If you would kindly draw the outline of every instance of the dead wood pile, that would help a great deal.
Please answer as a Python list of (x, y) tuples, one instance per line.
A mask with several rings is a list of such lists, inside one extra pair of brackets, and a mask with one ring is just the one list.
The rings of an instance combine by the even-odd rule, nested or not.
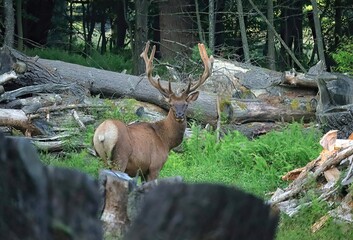
[(349, 139), (337, 139), (337, 130), (331, 130), (323, 136), (319, 143), (323, 146), (323, 150), (317, 158), (311, 161), (306, 166), (290, 171), (281, 178), (286, 181), (293, 181), (284, 189), (278, 188), (273, 194), (269, 202), (274, 206), (278, 207), (280, 210), (290, 216), (294, 215), (303, 207), (311, 205), (313, 200), (326, 201), (333, 208), (329, 212), (317, 221), (312, 227), (312, 231), (314, 232), (321, 228), (330, 217), (348, 222), (353, 223), (353, 217), (352, 213), (353, 203), (352, 191), (349, 187), (353, 180), (353, 133)]
[[(0, 109), (4, 110), (1, 114), (0, 125), (19, 129), (28, 136), (56, 136), (56, 143), (48, 148), (59, 149), (63, 139), (54, 120), (61, 113), (75, 117), (79, 128), (83, 127), (85, 119), (80, 119), (88, 109), (97, 109), (102, 108), (89, 98), (90, 94), (99, 94), (103, 97), (123, 98), (127, 97), (154, 104), (166, 110), (166, 105), (157, 90), (152, 87), (144, 77), (136, 76), (93, 68), (57, 61), (29, 57), (15, 50), (4, 47), (0, 52)], [(191, 105), (187, 115), (205, 124), (209, 123), (215, 127), (220, 114), (224, 121), (231, 124), (242, 131), (245, 125), (245, 134), (251, 137), (256, 136), (256, 132), (264, 133), (276, 127), (273, 123), (301, 120), (310, 121), (315, 119), (316, 96), (317, 90), (313, 79), (309, 79), (310, 84), (304, 83), (307, 79), (298, 79), (298, 73), (294, 76), (261, 68), (246, 64), (221, 60), (216, 60), (214, 68), (213, 77), (209, 79), (201, 92), (198, 101)], [(217, 95), (221, 96), (220, 111), (217, 111)], [(186, 87), (183, 84), (175, 82), (172, 86), (177, 88)], [(168, 84), (166, 81), (161, 81), (162, 85)], [(66, 131), (62, 136), (67, 136)]]

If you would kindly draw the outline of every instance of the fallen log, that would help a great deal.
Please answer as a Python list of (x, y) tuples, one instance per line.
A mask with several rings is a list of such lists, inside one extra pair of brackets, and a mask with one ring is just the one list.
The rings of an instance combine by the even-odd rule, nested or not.
[(8, 91), (4, 93), (0, 96), (0, 102), (6, 101), (7, 102), (12, 101), (21, 96), (28, 95), (28, 94), (45, 93), (50, 93), (54, 92), (57, 93), (61, 93), (64, 91), (68, 91), (72, 89), (73, 88), (72, 84), (71, 86), (67, 84), (59, 84), (47, 83), (49, 84), (44, 84), (27, 86), (23, 87), (10, 91)]
[[(34, 59), (26, 56), (10, 48), (9, 52), (13, 64), (19, 61), (26, 64), (26, 72), (17, 75), (19, 76), (11, 81), (12, 84), (26, 85), (54, 83), (74, 84), (88, 89), (93, 94), (99, 94), (103, 97), (130, 97), (142, 101), (153, 103), (166, 109), (167, 105), (163, 100), (157, 90), (150, 85), (146, 78), (81, 66), (76, 64), (72, 64), (59, 61), (47, 60), (38, 58)], [(254, 87), (253, 91), (257, 99), (252, 101), (247, 99), (235, 98), (226, 98), (221, 101), (221, 109), (223, 114), (229, 123), (242, 123), (252, 121), (290, 121), (302, 119), (306, 121), (312, 120), (315, 115), (315, 98), (316, 92), (312, 90), (302, 90), (279, 86), (271, 78), (278, 78), (272, 73), (258, 74), (253, 71), (247, 70), (242, 72), (243, 77), (239, 76), (241, 84), (247, 87)], [(218, 118), (216, 103), (217, 95), (222, 93), (218, 91), (214, 93), (202, 91), (197, 102), (191, 105), (188, 110), (188, 116), (199, 120), (204, 123), (210, 123), (215, 126)], [(186, 86), (179, 83), (173, 83), (173, 87), (181, 88)], [(260, 77), (265, 77), (260, 81), (249, 81)], [(162, 85), (166, 85), (167, 81), (161, 81)], [(266, 85), (261, 88), (261, 84)]]
[(22, 134), (31, 135), (35, 135), (46, 134), (45, 128), (44, 128), (43, 124), (46, 125), (43, 121), (39, 121), (35, 120), (31, 121), (25, 113), (25, 112), (21, 110), (11, 109), (0, 109), (0, 126), (4, 126), (13, 127), (22, 131), (24, 133)]

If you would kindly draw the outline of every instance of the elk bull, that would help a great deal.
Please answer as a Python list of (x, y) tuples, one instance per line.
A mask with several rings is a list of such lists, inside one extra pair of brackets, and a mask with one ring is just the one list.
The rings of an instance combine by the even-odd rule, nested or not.
[(160, 83), (160, 79), (152, 76), (153, 62), (156, 49), (154, 45), (150, 57), (148, 57), (149, 41), (141, 55), (141, 56), (144, 60), (146, 68), (146, 74), (150, 84), (158, 90), (164, 97), (170, 108), (167, 117), (160, 121), (152, 123), (143, 122), (126, 125), (122, 121), (109, 119), (100, 124), (94, 133), (93, 142), (95, 150), (105, 163), (113, 169), (122, 171), (133, 177), (139, 174), (143, 179), (148, 181), (156, 179), (159, 173), (167, 159), (170, 150), (178, 145), (182, 142), (185, 130), (187, 125), (186, 120), (186, 112), (189, 103), (197, 100), (199, 93), (196, 89), (203, 84), (212, 73), (213, 56), (208, 57), (204, 44), (198, 44), (200, 54), (204, 65), (204, 71), (199, 80), (194, 85), (190, 81), (187, 87), (179, 94), (173, 92), (170, 80), (168, 88), (162, 87)]

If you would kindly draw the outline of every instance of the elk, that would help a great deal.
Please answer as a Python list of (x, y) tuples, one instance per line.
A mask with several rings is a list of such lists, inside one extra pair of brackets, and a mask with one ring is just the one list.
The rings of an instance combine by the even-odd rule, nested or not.
[(148, 53), (151, 44), (147, 42), (144, 50), (140, 56), (144, 59), (147, 77), (151, 85), (158, 90), (168, 104), (170, 109), (166, 118), (162, 120), (153, 123), (145, 122), (141, 122), (125, 125), (122, 121), (109, 119), (100, 124), (95, 131), (93, 138), (93, 145), (99, 157), (103, 159), (104, 163), (109, 166), (114, 170), (118, 170), (126, 173), (132, 177), (140, 175), (143, 180), (151, 181), (157, 178), (159, 173), (167, 159), (170, 150), (179, 145), (182, 141), (187, 126), (186, 119), (186, 112), (189, 103), (197, 100), (199, 93), (197, 90), (208, 78), (212, 74), (213, 56), (208, 57), (204, 44), (198, 44), (200, 55), (204, 65), (204, 71), (197, 82), (192, 85), (191, 78), (186, 88), (179, 93), (172, 92), (170, 80), (167, 88), (161, 86), (160, 77), (152, 77), (154, 55), (157, 48), (154, 45), (149, 58)]

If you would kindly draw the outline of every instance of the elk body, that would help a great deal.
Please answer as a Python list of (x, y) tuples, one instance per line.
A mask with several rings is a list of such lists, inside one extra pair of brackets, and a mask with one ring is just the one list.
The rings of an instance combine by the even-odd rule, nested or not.
[(95, 150), (105, 163), (113, 169), (122, 171), (133, 177), (139, 174), (143, 180), (149, 181), (157, 178), (159, 173), (167, 159), (170, 150), (178, 145), (182, 142), (185, 130), (187, 125), (186, 120), (186, 112), (189, 103), (197, 100), (199, 93), (196, 89), (205, 82), (212, 72), (213, 56), (209, 58), (203, 44), (199, 44), (199, 51), (205, 68), (203, 73), (199, 80), (194, 85), (190, 81), (186, 89), (179, 94), (172, 92), (170, 80), (168, 88), (162, 87), (160, 83), (160, 79), (152, 76), (154, 54), (156, 49), (153, 47), (150, 57), (148, 57), (149, 41), (141, 55), (145, 62), (147, 77), (152, 86), (159, 90), (169, 105), (170, 109), (166, 118), (160, 121), (152, 123), (144, 122), (125, 125), (122, 121), (109, 119), (100, 124), (94, 133), (93, 142)]

